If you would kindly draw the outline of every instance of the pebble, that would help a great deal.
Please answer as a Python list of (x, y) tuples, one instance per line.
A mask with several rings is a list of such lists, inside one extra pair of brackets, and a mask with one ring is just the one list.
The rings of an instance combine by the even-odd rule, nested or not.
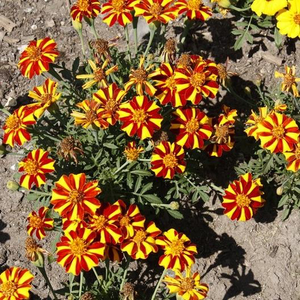
[(31, 27), (32, 30), (36, 30), (37, 29), (37, 25), (33, 24)]

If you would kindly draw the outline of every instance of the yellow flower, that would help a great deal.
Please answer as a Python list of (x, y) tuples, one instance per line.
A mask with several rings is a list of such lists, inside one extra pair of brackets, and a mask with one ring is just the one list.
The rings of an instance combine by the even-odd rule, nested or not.
[(276, 17), (277, 21), (278, 21), (277, 26), (278, 27), (281, 34), (286, 35), (291, 38), (293, 38), (300, 37), (300, 4), (299, 0), (289, 0), (288, 7), (288, 9), (284, 9), (280, 11)]
[(252, 11), (253, 11), (259, 16), (261, 16), (263, 14), (271, 16), (273, 16), (279, 11), (287, 6), (287, 0), (254, 0), (254, 1), (251, 6)]
[[(295, 77), (295, 66), (290, 67), (286, 66), (285, 69), (285, 73), (281, 73), (277, 71), (275, 71), (275, 77), (278, 78), (283, 78), (283, 81), (281, 85), (281, 90), (284, 92), (289, 92), (291, 89), (295, 97), (299, 97), (299, 93), (297, 87), (297, 83), (295, 83), (300, 81), (300, 78)], [(300, 19), (300, 14), (299, 17)], [(299, 28), (300, 30), (300, 25)]]
[(218, 6), (222, 7), (223, 8), (228, 8), (231, 4), (230, 0), (211, 0), (212, 4), (213, 2), (217, 2)]

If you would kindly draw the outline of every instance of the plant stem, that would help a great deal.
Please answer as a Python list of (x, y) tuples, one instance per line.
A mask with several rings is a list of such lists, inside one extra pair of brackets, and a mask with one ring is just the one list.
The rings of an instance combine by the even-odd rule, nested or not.
[(30, 190), (31, 192), (35, 194), (47, 196), (51, 196), (51, 193), (43, 192), (35, 190)]
[(131, 257), (127, 256), (127, 261), (123, 275), (122, 280), (120, 287), (120, 293), (122, 292), (124, 284), (125, 284), (127, 274), (129, 267), (128, 269), (130, 262), (130, 258)]
[(128, 25), (126, 25), (124, 29), (125, 30), (125, 34), (127, 46), (127, 52), (129, 59), (130, 62), (131, 60), (130, 50), (129, 39), (129, 32)]
[(150, 27), (150, 35), (147, 47), (144, 53), (144, 57), (146, 57), (149, 51), (151, 45), (153, 41), (154, 36), (156, 31), (156, 27), (155, 26), (151, 26), (153, 27)]
[(91, 26), (92, 32), (96, 39), (98, 39), (98, 35), (95, 28), (95, 24), (94, 19), (92, 19)]
[(85, 50), (84, 43), (83, 39), (82, 30), (79, 30), (77, 31), (80, 39), (82, 52), (84, 58), (85, 60)]
[(249, 10), (251, 7), (250, 6), (245, 8), (239, 8), (233, 5), (231, 5), (227, 8), (240, 12), (241, 12)]
[(81, 270), (80, 275), (80, 279), (79, 294), (79, 300), (81, 298), (82, 292), (83, 278), (83, 273)]
[(99, 278), (99, 276), (95, 268), (93, 267), (92, 269), (99, 284), (101, 287), (101, 282)]
[(167, 269), (164, 269), (164, 271), (162, 273), (158, 283), (157, 284), (154, 292), (151, 298), (151, 300), (155, 300), (156, 299), (156, 295), (159, 287), (160, 286), (163, 279), (166, 273)]
[(128, 164), (132, 162), (128, 160), (124, 163), (124, 164), (117, 169), (114, 174), (115, 175), (128, 165)]
[(0, 112), (1, 111), (8, 116), (12, 115), (11, 114), (9, 111), (4, 108), (0, 108)]
[(70, 295), (72, 295), (73, 291), (72, 292), (73, 286), (74, 276), (71, 272), (69, 275), (69, 287)]
[(61, 140), (54, 137), (48, 134), (44, 133), (43, 134), (44, 136), (54, 141), (58, 142), (62, 141)]
[(40, 272), (44, 278), (50, 289), (53, 295), (53, 297), (55, 300), (59, 299), (56, 296), (56, 295), (49, 279), (47, 275), (44, 267), (38, 267), (38, 268)]

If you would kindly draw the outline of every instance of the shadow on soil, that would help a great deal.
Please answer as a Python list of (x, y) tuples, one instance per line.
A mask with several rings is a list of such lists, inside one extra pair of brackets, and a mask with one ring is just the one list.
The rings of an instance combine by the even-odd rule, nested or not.
[(0, 243), (3, 244), (8, 240), (10, 239), (10, 237), (8, 233), (4, 233), (3, 230), (7, 225), (8, 224), (5, 224), (1, 219), (0, 222)]

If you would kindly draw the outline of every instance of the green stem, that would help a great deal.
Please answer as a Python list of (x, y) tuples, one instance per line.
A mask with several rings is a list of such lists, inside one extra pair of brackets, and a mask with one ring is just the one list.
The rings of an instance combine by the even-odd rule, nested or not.
[(241, 12), (249, 10), (251, 7), (250, 6), (246, 8), (239, 8), (233, 5), (231, 5), (227, 8), (240, 12)]
[(82, 293), (83, 279), (83, 273), (81, 270), (80, 275), (80, 279), (79, 294), (79, 300), (81, 297)]
[(10, 152), (6, 152), (3, 154), (7, 155), (20, 156), (24, 156), (24, 153), (20, 153)]
[(212, 182), (209, 184), (211, 188), (212, 188), (216, 191), (220, 192), (220, 193), (224, 194), (224, 190), (221, 188), (217, 186), (213, 183)]
[(29, 190), (34, 194), (46, 196), (51, 196), (52, 194), (51, 193), (43, 192), (35, 190)]
[(138, 161), (145, 162), (151, 162), (151, 159), (138, 159)]
[(61, 140), (50, 135), (45, 133), (43, 133), (44, 136), (52, 140), (57, 142), (61, 142)]
[(125, 269), (123, 274), (122, 281), (120, 287), (120, 293), (122, 292), (126, 279), (127, 274), (129, 267), (130, 262), (130, 258), (128, 255), (126, 264)]
[(99, 276), (95, 268), (92, 268), (92, 269), (99, 284), (101, 287), (101, 280), (100, 282)]
[(129, 58), (129, 61), (131, 61), (130, 49), (129, 40), (129, 32), (128, 25), (127, 25), (124, 27), (126, 40), (127, 46), (127, 54)]
[(96, 39), (98, 39), (99, 38), (95, 28), (95, 25), (94, 18), (91, 23), (91, 26), (92, 32)]
[(8, 116), (12, 115), (11, 114), (9, 111), (4, 108), (0, 108), (0, 112), (1, 111)]
[(123, 169), (129, 164), (132, 162), (128, 160), (124, 163), (124, 164), (117, 169), (114, 174), (115, 175)]
[(85, 60), (85, 50), (83, 37), (82, 32), (82, 30), (78, 30), (78, 32), (77, 30), (80, 40), (81, 45), (82, 53)]
[(163, 269), (165, 270), (163, 271), (158, 283), (157, 284), (154, 292), (151, 298), (151, 300), (156, 300), (156, 295), (159, 288), (164, 277), (166, 273), (167, 269)]
[(147, 47), (144, 53), (144, 57), (146, 57), (150, 49), (150, 47), (153, 41), (156, 30), (157, 29), (155, 25), (153, 26), (151, 26), (150, 29), (150, 35)]
[(58, 300), (58, 298), (57, 298), (53, 288), (49, 279), (47, 275), (44, 267), (38, 267), (38, 268), (40, 272), (44, 278), (50, 289), (53, 295), (53, 298), (56, 300)]
[(73, 292), (73, 286), (74, 276), (71, 272), (69, 275), (69, 290), (71, 296)]

